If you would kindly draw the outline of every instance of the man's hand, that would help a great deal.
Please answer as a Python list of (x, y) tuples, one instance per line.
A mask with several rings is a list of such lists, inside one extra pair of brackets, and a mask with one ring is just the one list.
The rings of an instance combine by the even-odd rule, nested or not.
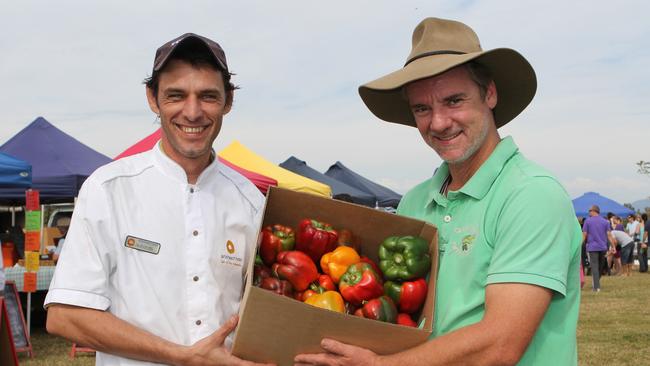
[(326, 353), (297, 355), (294, 360), (297, 365), (349, 365), (372, 366), (385, 365), (412, 366), (425, 365), (429, 366), (482, 365), (514, 365), (520, 361), (546, 312), (553, 295), (551, 290), (531, 284), (513, 283), (489, 284), (486, 288), (485, 314), (481, 321), (455, 330), (414, 347), (392, 355), (378, 355), (368, 350), (330, 340), (323, 340), (320, 345)]
[(227, 336), (236, 328), (238, 322), (238, 318), (235, 314), (222, 326), (211, 335), (204, 338), (188, 348), (186, 353), (188, 358), (181, 363), (183, 365), (193, 366), (224, 365), (250, 366), (257, 365), (271, 365), (269, 364), (260, 364), (243, 360), (232, 355), (229, 350), (225, 348), (224, 343)]
[(296, 356), (294, 360), (296, 366), (322, 365), (331, 366), (341, 366), (345, 365), (354, 366), (378, 366), (380, 357), (370, 350), (346, 344), (330, 339), (322, 339), (321, 346), (326, 353), (312, 354), (301, 354)]

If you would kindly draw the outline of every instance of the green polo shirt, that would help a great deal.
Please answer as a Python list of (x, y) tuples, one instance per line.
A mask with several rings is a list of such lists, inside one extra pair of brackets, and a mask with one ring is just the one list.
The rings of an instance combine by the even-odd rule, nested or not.
[(553, 290), (552, 300), (543, 320), (519, 365), (577, 365), (576, 331), (579, 309), (579, 272), (581, 233), (570, 199), (560, 183), (548, 171), (523, 157), (511, 137), (507, 137), (500, 142), (488, 159), (460, 190), (448, 192), (447, 198), (439, 192), (449, 173), (447, 164), (443, 163), (433, 177), (415, 187), (404, 196), (397, 210), (399, 214), (430, 222), (438, 228), (439, 262), (435, 303), (434, 337), (480, 321), (485, 312), (485, 287), (494, 283), (528, 283)]

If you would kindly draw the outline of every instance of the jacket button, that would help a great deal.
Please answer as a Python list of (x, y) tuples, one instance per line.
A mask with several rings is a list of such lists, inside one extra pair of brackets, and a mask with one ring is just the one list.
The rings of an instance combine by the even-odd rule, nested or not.
[(195, 324), (198, 326), (199, 324), (200, 326), (202, 322), (200, 321), (202, 320), (196, 320)]
[(193, 281), (197, 282), (199, 279), (199, 277), (198, 276), (194, 276), (193, 279)]
[(451, 220), (451, 216), (449, 215), (445, 215), (447, 216), (444, 216), (443, 220), (445, 223), (449, 223)]
[(198, 230), (194, 230), (192, 234), (194, 236), (198, 236), (199, 233)]

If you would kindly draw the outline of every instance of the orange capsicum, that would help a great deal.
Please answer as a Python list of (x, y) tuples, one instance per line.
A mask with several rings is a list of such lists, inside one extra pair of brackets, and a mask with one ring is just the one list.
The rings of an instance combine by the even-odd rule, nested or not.
[(333, 251), (323, 255), (320, 261), (320, 266), (324, 273), (330, 275), (334, 283), (338, 284), (342, 275), (346, 272), (347, 268), (352, 264), (359, 263), (361, 259), (356, 250), (350, 247), (340, 246)]
[(345, 313), (345, 305), (344, 301), (342, 297), (338, 292), (334, 291), (327, 291), (321, 294), (314, 294), (307, 298), (304, 302), (310, 305), (325, 309), (342, 313)]

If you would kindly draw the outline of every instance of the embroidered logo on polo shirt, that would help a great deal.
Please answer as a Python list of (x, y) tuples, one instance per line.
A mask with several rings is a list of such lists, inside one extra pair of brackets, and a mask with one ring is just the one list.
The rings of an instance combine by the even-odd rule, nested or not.
[(160, 250), (161, 244), (148, 240), (131, 236), (127, 236), (124, 244), (125, 247), (145, 252), (157, 255)]
[(232, 240), (227, 240), (225, 244), (226, 253), (221, 254), (221, 263), (226, 264), (242, 267), (243, 263), (243, 259), (241, 255), (237, 253), (236, 246)]
[(456, 235), (454, 235), (457, 239), (451, 242), (451, 247), (454, 252), (462, 256), (468, 255), (471, 251), (474, 246), (475, 241), (478, 235), (478, 230), (474, 227), (469, 226), (465, 227), (456, 228), (454, 231)]

